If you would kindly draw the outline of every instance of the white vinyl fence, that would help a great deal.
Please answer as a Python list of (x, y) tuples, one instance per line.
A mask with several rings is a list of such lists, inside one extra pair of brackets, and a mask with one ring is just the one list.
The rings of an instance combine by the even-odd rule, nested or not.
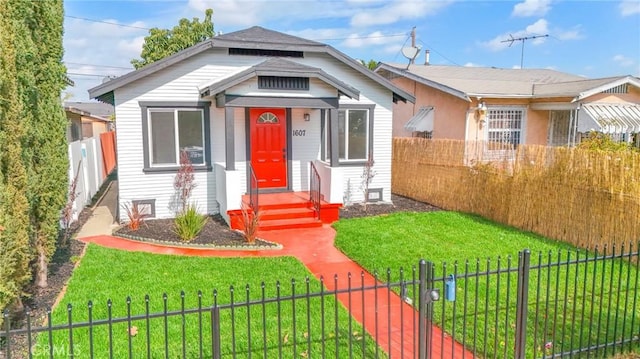
[(70, 188), (77, 175), (76, 196), (72, 209), (72, 222), (77, 220), (79, 214), (85, 206), (89, 204), (92, 198), (98, 191), (106, 178), (104, 171), (102, 149), (99, 135), (94, 137), (70, 143), (68, 151), (70, 163), (69, 170), (69, 180)]

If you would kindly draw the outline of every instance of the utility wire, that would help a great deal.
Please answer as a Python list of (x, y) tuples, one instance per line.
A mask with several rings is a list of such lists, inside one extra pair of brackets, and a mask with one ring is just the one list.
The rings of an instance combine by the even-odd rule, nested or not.
[(99, 77), (103, 78), (108, 76), (109, 75), (91, 74), (78, 73), (68, 72), (67, 75), (78, 76), (86, 76), (95, 77)]
[(417, 40), (420, 42), (431, 51), (432, 51), (444, 58), (446, 60), (455, 65), (460, 66), (462, 66), (461, 65), (452, 60), (443, 54), (438, 51), (421, 40)]
[[(382, 35), (362, 36), (354, 37), (332, 38), (317, 38), (311, 40), (320, 41), (332, 41), (337, 40), (360, 39), (383, 38), (397, 37), (401, 37), (407, 34), (391, 34), (389, 35)], [(123, 24), (99, 20), (67, 15), (64, 16), (66, 17), (86, 21), (107, 24), (122, 27), (126, 27), (139, 29), (146, 30), (152, 30), (148, 28), (137, 26)]]
[(318, 38), (312, 39), (310, 40), (319, 41), (328, 41), (339, 40), (360, 39), (364, 39), (381, 38), (402, 37), (407, 35), (403, 33), (403, 34), (378, 35), (364, 36), (349, 37), (343, 38)]
[(134, 70), (134, 68), (132, 67), (113, 66), (107, 65), (91, 64), (83, 63), (69, 62), (65, 61), (65, 63), (69, 65), (86, 66), (100, 67), (117, 69), (130, 70)]
[(138, 29), (147, 30), (152, 30), (149, 28), (141, 27), (139, 26), (129, 25), (112, 22), (105, 21), (86, 18), (73, 16), (69, 15), (63, 15), (66, 17), (85, 21), (92, 22), (107, 24), (121, 27), (125, 27)]

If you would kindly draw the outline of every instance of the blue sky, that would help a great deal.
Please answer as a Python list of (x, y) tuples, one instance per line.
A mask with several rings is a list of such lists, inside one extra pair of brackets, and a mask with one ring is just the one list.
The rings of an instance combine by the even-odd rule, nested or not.
[(171, 28), (182, 18), (204, 17), (204, 10), (212, 7), (215, 32), (228, 33), (256, 25), (329, 44), (352, 57), (358, 59), (406, 63), (400, 51), (403, 46), (409, 46), (411, 29), (416, 27), (416, 44), (423, 49), (415, 63), (424, 63), (424, 49), (430, 49), (430, 64), (511, 68), (520, 67), (522, 42), (514, 42), (511, 47), (501, 41), (509, 38), (545, 35), (550, 36), (524, 41), (524, 68), (548, 68), (592, 78), (622, 75), (640, 76), (640, 0), (620, 1), (565, 1), (543, 0), (505, 1), (405, 0), (268, 0), (110, 1), (65, 0), (65, 60), (70, 77), (77, 85), (66, 90), (73, 101), (88, 101), (87, 89), (100, 84), (103, 77), (122, 75), (132, 70), (129, 60), (139, 56), (144, 37), (152, 27)]

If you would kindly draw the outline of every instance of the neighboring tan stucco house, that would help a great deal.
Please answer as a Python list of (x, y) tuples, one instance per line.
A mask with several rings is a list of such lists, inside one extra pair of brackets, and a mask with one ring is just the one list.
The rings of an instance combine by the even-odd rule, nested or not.
[(111, 118), (113, 113), (113, 106), (102, 103), (78, 102), (66, 102), (64, 105), (66, 116), (69, 121), (67, 128), (67, 141), (71, 142), (93, 137), (98, 136), (102, 133), (113, 130), (113, 122)]
[(591, 79), (547, 69), (510, 69), (430, 65), (397, 65), (381, 63), (375, 71), (416, 97), (415, 103), (399, 103), (394, 106), (393, 137), (407, 137), (419, 135), (431, 138), (497, 142), (512, 145), (525, 144), (548, 145), (576, 145), (585, 134), (592, 130), (609, 133), (617, 140), (640, 143), (640, 103), (640, 79), (630, 76)]
[[(339, 205), (364, 201), (361, 177), (367, 161), (373, 161), (375, 174), (370, 185), (372, 200), (391, 202), (392, 113), (394, 102), (414, 101), (413, 96), (330, 46), (258, 27), (214, 37), (162, 60), (90, 89), (90, 97), (115, 105), (120, 206), (136, 202), (143, 204), (155, 218), (175, 217), (174, 178), (179, 168), (181, 151), (187, 151), (195, 170), (195, 187), (191, 200), (202, 213), (220, 214), (235, 228), (242, 204), (253, 204), (249, 195), (257, 193), (263, 228), (279, 228), (302, 223), (312, 225), (337, 219)], [(315, 207), (310, 198), (319, 191), (321, 208)]]

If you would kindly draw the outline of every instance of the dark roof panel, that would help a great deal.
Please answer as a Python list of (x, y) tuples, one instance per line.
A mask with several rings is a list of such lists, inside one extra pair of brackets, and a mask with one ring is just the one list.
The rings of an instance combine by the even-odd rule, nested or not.
[(250, 28), (226, 34), (220, 35), (215, 37), (215, 41), (226, 41), (242, 43), (252, 42), (255, 43), (265, 43), (287, 45), (316, 46), (326, 46), (323, 44), (315, 41), (309, 40), (294, 36), (256, 26)]

